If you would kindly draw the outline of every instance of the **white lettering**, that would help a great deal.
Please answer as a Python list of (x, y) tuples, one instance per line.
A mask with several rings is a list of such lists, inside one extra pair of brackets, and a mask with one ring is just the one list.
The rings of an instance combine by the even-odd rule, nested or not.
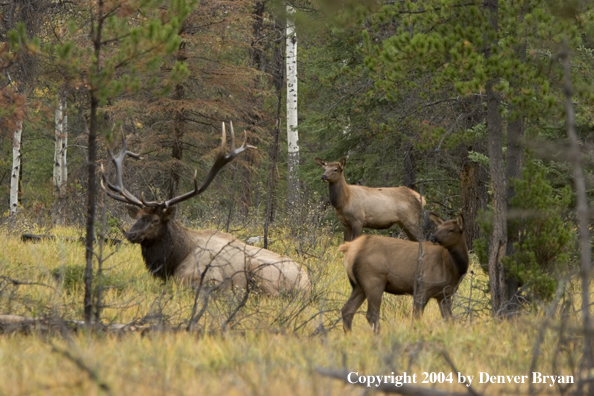
[(458, 383), (460, 383), (464, 384), (468, 387), (470, 387), (471, 384), (474, 376), (469, 376), (471, 375), (465, 376), (461, 374), (463, 373), (458, 372)]
[(351, 375), (353, 375), (358, 376), (358, 372), (350, 372), (347, 377), (348, 382), (352, 384), (356, 383), (356, 382), (351, 380)]

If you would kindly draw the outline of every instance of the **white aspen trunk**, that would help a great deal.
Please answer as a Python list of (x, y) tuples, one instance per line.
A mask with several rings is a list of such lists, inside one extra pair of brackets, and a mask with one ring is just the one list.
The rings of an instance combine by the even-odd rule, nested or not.
[(64, 189), (67, 179), (67, 135), (67, 117), (65, 112), (66, 104), (61, 98), (58, 103), (58, 106), (55, 111), (55, 148), (54, 159), (53, 180), (54, 186), (60, 198), (64, 195)]
[(287, 6), (286, 11), (287, 15), (286, 30), (286, 65), (287, 87), (287, 129), (288, 151), (288, 202), (290, 206), (298, 203), (299, 196), (298, 179), (297, 173), (299, 161), (298, 126), (298, 115), (297, 111), (298, 97), (297, 64), (297, 39), (294, 22), (292, 18), (294, 11), (292, 7)]
[(65, 187), (67, 183), (68, 172), (67, 159), (67, 154), (68, 134), (69, 136), (67, 125), (67, 112), (66, 114), (67, 107), (65, 99), (62, 99), (63, 114), (62, 119), (62, 146), (61, 155), (62, 179), (61, 190), (62, 196), (65, 192)]
[(18, 200), (19, 179), (20, 175), (21, 161), (21, 152), (22, 130), (22, 122), (18, 122), (17, 129), (14, 134), (13, 139), (13, 161), (11, 174), (10, 193), (10, 217), (16, 214), (19, 205)]
[(61, 160), (62, 138), (62, 130), (63, 126), (62, 121), (63, 118), (62, 103), (59, 99), (57, 108), (55, 110), (55, 145), (54, 158), (53, 177), (53, 181), (54, 187), (59, 195), (62, 182)]

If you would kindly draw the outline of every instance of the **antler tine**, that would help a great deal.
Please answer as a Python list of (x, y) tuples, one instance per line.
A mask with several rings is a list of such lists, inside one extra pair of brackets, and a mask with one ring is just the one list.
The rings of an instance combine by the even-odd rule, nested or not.
[[(116, 185), (111, 184), (107, 179), (105, 175), (105, 171), (103, 166), (101, 167), (102, 173), (102, 178), (101, 183), (102, 187), (111, 198), (141, 207), (145, 206), (142, 202), (127, 190), (123, 185), (123, 177), (122, 172), (123, 162), (126, 156), (130, 156), (135, 159), (141, 159), (140, 155), (127, 150), (126, 141), (122, 131), (122, 148), (116, 157), (109, 148), (108, 152), (116, 169)], [(106, 183), (109, 190), (105, 187)], [(113, 194), (112, 192), (116, 193), (118, 194)]]
[(168, 207), (200, 194), (206, 190), (216, 175), (226, 164), (230, 162), (238, 155), (247, 149), (257, 147), (247, 144), (247, 132), (242, 146), (236, 150), (235, 145), (235, 138), (232, 124), (230, 121), (231, 131), (231, 148), (229, 152), (225, 154), (226, 148), (226, 133), (225, 124), (223, 121), (222, 126), (222, 139), (220, 149), (214, 163), (206, 177), (200, 186), (198, 188), (197, 179), (197, 171), (195, 172), (194, 181), (194, 190), (192, 191), (164, 202), (163, 206)]
[[(108, 182), (106, 178), (104, 166), (102, 164), (101, 167), (101, 186), (102, 188), (108, 196), (116, 200), (127, 203), (132, 203), (127, 199), (122, 196), (123, 195), (118, 195), (111, 192), (110, 189), (115, 190), (112, 185)], [(106, 183), (109, 188), (109, 190), (106, 186)]]

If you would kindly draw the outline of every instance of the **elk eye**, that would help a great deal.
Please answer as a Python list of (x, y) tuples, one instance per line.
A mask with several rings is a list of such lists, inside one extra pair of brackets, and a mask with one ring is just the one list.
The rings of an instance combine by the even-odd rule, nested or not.
[(152, 224), (156, 224), (159, 223), (159, 218), (156, 218), (152, 220)]

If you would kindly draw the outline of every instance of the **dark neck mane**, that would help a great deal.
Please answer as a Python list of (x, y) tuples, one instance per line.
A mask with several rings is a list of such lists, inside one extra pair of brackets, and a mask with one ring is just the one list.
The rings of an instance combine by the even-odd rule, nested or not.
[(150, 240), (146, 240), (141, 243), (141, 248), (144, 261), (147, 268), (154, 276), (164, 279), (173, 275), (177, 268), (192, 251), (192, 245), (189, 230), (173, 220), (168, 221), (162, 234), (159, 239)]
[(329, 197), (331, 205), (335, 208), (342, 208), (348, 199), (348, 186), (344, 178), (334, 183), (329, 183)]
[(467, 272), (469, 264), (469, 257), (467, 248), (465, 243), (463, 247), (455, 247), (449, 251), (450, 258), (454, 264), (457, 269), (460, 276), (464, 275)]

